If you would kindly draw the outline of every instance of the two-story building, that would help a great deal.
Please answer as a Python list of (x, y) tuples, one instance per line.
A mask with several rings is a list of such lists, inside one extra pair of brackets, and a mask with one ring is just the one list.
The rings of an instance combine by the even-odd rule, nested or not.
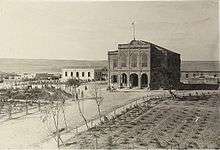
[(125, 87), (131, 88), (134, 87), (143, 88), (147, 87), (151, 89), (158, 89), (162, 88), (164, 89), (172, 87), (172, 88), (177, 87), (180, 82), (180, 65), (181, 61), (180, 58), (180, 54), (171, 51), (146, 41), (138, 40), (133, 40), (127, 44), (118, 44), (118, 50), (114, 51), (108, 51), (108, 61), (109, 69), (108, 67), (109, 75), (109, 86), (115, 86), (120, 88)]

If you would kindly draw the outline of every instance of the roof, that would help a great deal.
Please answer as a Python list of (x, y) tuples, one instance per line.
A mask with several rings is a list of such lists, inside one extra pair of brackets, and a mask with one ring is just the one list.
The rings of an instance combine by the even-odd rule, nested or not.
[(150, 43), (145, 41), (139, 40), (133, 40), (129, 43), (132, 45), (145, 45)]
[(220, 62), (218, 61), (182, 61), (181, 64), (181, 71), (220, 71)]
[(149, 45), (154, 45), (152, 46), (156, 47), (156, 49), (160, 51), (173, 53), (177, 54), (179, 53), (174, 52), (163, 47), (157, 45), (150, 42), (145, 41), (141, 40), (134, 40), (136, 39), (132, 40), (131, 39), (130, 43), (126, 44), (118, 44), (118, 48), (121, 49), (127, 49), (128, 47), (131, 48), (136, 48), (138, 47), (145, 48)]

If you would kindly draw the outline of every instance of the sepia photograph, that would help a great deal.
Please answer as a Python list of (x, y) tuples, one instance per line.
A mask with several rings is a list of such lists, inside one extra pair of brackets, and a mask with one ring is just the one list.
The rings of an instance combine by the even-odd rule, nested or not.
[(219, 14), (219, 0), (144, 0), (138, 1), (90, 0), (0, 0), (0, 141), (0, 149), (24, 149), (29, 150), (37, 149), (131, 149), (220, 149), (220, 85)]

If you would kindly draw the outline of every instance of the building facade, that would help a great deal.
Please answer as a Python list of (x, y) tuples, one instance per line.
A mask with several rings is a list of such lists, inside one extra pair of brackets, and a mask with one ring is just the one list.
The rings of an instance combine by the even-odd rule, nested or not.
[(118, 44), (118, 50), (114, 51), (109, 51), (108, 56), (109, 86), (117, 87), (122, 88), (124, 87), (131, 88), (135, 87), (140, 88), (161, 89), (160, 88), (166, 89), (169, 86), (176, 87), (180, 82), (180, 54), (173, 52), (161, 47), (151, 43), (139, 40), (133, 40), (127, 44)]
[(220, 71), (204, 71), (200, 70), (202, 71), (181, 71), (181, 82), (187, 84), (219, 84), (220, 82)]
[(84, 80), (94, 80), (94, 69), (90, 68), (69, 68), (65, 69), (62, 69), (62, 81), (67, 81), (69, 79), (74, 78)]
[(106, 69), (104, 68), (87, 67), (86, 67), (70, 67), (72, 68), (68, 68), (62, 69), (62, 74), (61, 81), (67, 81), (69, 79), (73, 78), (86, 81), (101, 81), (106, 80)]
[(220, 62), (214, 61), (183, 61), (181, 67), (181, 82), (187, 84), (220, 84)]

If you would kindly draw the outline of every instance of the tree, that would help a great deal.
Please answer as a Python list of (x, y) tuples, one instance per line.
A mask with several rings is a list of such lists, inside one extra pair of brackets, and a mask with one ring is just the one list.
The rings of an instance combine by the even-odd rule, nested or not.
[(5, 104), (5, 101), (3, 97), (0, 97), (0, 115), (1, 113), (3, 108)]
[(12, 112), (13, 108), (12, 107), (12, 103), (10, 101), (8, 104), (8, 119), (11, 119), (12, 117)]
[(32, 99), (31, 98), (31, 94), (30, 93), (26, 93), (27, 91), (25, 93), (25, 101), (26, 99), (25, 103), (25, 107), (26, 115), (28, 115), (28, 100)]
[(12, 108), (13, 100), (12, 102), (13, 92), (12, 94), (11, 90), (7, 90), (5, 94), (5, 97), (7, 100), (6, 99), (8, 106), (7, 110), (8, 114), (8, 119), (11, 119), (12, 117), (13, 106)]
[[(57, 143), (57, 147), (59, 148), (60, 146), (60, 142), (64, 143), (60, 135), (60, 115), (61, 109), (63, 109), (63, 105), (64, 103), (62, 98), (60, 97), (63, 97), (59, 94), (61, 93), (55, 92), (49, 97), (50, 101), (50, 104), (48, 105), (46, 110), (44, 111), (45, 113), (42, 121), (44, 122), (50, 118), (51, 118), (55, 128), (56, 138), (54, 138)], [(67, 126), (66, 121), (66, 119), (65, 121), (65, 125)], [(65, 119), (65, 115), (64, 115), (64, 119)], [(64, 114), (64, 112), (63, 110), (63, 114)]]
[(101, 108), (100, 108), (102, 103), (104, 99), (101, 94), (101, 90), (100, 86), (96, 85), (98, 84), (93, 84), (93, 87), (91, 89), (91, 93), (92, 97), (94, 97), (97, 107), (98, 114), (99, 116), (100, 122), (102, 122), (101, 117)]
[(86, 117), (84, 115), (80, 106), (80, 102), (78, 98), (78, 95), (76, 89), (77, 91), (77, 86), (78, 88), (81, 84), (82, 83), (78, 80), (74, 78), (70, 79), (69, 78), (66, 82), (66, 85), (70, 87), (73, 87), (74, 89), (74, 93), (72, 93), (72, 94), (75, 99), (74, 99), (77, 103), (79, 112), (84, 121), (86, 125), (87, 129), (89, 128)]

